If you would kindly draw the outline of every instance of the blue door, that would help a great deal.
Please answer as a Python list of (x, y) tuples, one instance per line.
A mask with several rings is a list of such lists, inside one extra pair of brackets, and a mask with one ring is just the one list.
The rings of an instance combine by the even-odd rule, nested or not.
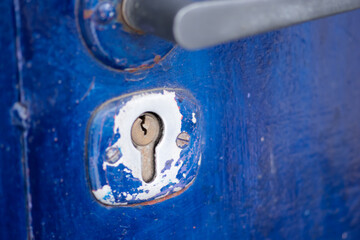
[[(95, 20), (89, 6), (93, 1), (35, 0), (3, 0), (0, 4), (1, 13), (0, 58), (1, 113), (0, 128), (0, 239), (278, 239), (360, 239), (360, 51), (359, 10), (257, 35), (236, 41), (195, 51), (189, 51), (156, 37), (130, 34), (116, 24), (107, 24), (111, 14)], [(110, 187), (128, 179), (125, 168), (113, 173), (107, 167), (106, 176), (100, 163), (98, 179), (89, 156), (97, 151), (110, 152), (101, 145), (91, 145), (91, 136), (96, 142), (114, 128), (114, 110), (106, 110), (102, 119), (110, 125), (94, 123), (106, 104), (126, 104), (126, 96), (157, 91), (174, 92), (175, 98), (184, 93), (185, 104), (177, 107), (192, 111), (187, 115), (181, 112), (191, 138), (198, 141), (178, 153), (191, 165), (184, 165), (190, 172), (177, 178), (183, 185), (161, 188), (161, 194), (139, 200), (132, 196), (114, 197), (95, 194), (103, 175)], [(121, 186), (136, 191), (137, 185), (132, 182)], [(187, 144), (186, 139), (179, 137), (178, 148)], [(98, 21), (96, 26), (86, 21)], [(160, 161), (160, 153), (154, 161)], [(177, 159), (166, 164), (175, 164)]]

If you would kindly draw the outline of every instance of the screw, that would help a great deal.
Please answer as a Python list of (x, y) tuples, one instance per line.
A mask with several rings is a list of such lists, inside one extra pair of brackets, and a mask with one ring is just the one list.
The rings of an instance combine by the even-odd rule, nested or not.
[(109, 163), (113, 164), (117, 162), (120, 158), (122, 155), (119, 149), (120, 148), (114, 147), (108, 147), (105, 151), (106, 157), (106, 161)]
[(98, 3), (95, 10), (94, 15), (94, 19), (97, 23), (105, 25), (106, 24), (108, 24), (116, 18), (116, 11), (115, 7), (113, 3), (109, 1), (103, 1), (99, 3)]
[(187, 132), (183, 132), (181, 133), (177, 136), (176, 143), (178, 147), (182, 149), (186, 148), (189, 144), (190, 140), (190, 136)]

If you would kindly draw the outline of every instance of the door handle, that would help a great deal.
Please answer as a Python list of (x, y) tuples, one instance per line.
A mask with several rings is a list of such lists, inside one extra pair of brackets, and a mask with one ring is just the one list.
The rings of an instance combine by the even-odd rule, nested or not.
[(122, 13), (124, 21), (129, 27), (137, 31), (153, 34), (177, 43), (184, 48), (191, 50), (204, 48), (225, 42), (280, 28), (315, 19), (340, 13), (360, 8), (360, 0), (225, 0), (193, 2), (189, 0), (123, 0), (122, 9)]

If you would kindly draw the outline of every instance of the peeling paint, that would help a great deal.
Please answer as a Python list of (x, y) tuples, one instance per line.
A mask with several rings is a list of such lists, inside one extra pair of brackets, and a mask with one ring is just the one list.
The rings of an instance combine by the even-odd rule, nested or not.
[(102, 202), (110, 205), (114, 203), (115, 201), (113, 194), (109, 185), (106, 185), (101, 188), (93, 191), (94, 196), (98, 199), (101, 199)]
[(195, 125), (197, 120), (197, 118), (196, 120), (195, 113), (192, 113), (192, 121)]
[[(199, 110), (191, 96), (186, 96), (188, 102), (181, 97), (181, 103), (177, 95), (185, 93), (168, 90), (156, 90), (158, 91), (143, 92), (106, 103), (110, 108), (102, 107), (91, 121), (89, 132), (95, 131), (89, 134), (89, 166), (94, 166), (89, 171), (93, 194), (97, 200), (107, 205), (116, 205), (137, 204), (147, 201), (164, 198), (184, 189), (193, 181), (198, 171), (200, 159), (200, 138), (195, 115)], [(164, 125), (162, 138), (155, 149), (156, 174), (154, 179), (148, 183), (142, 180), (141, 167), (141, 154), (132, 143), (130, 130), (135, 119), (145, 112), (152, 112), (161, 117)], [(112, 143), (105, 148), (119, 148), (122, 154), (118, 161), (112, 163), (104, 161), (104, 141)], [(193, 145), (186, 150), (178, 147), (176, 143), (177, 136), (184, 130), (191, 132)], [(113, 139), (117, 135), (116, 141), (106, 139)]]

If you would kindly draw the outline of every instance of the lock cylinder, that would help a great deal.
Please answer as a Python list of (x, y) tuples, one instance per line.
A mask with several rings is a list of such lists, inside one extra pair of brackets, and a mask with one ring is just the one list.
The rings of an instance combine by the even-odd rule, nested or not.
[(153, 204), (178, 195), (186, 190), (195, 181), (201, 162), (201, 112), (196, 100), (188, 91), (180, 89), (155, 89), (118, 97), (108, 101), (97, 109), (88, 124), (86, 148), (86, 158), (91, 192), (97, 201), (108, 206), (131, 206), (141, 204)]
[(155, 171), (156, 166), (155, 161), (155, 149), (160, 140), (162, 136), (163, 126), (161, 119), (153, 113), (146, 112), (140, 115), (134, 122), (131, 129), (131, 135), (132, 141), (135, 147), (140, 151), (141, 155), (141, 166), (142, 176), (143, 180), (147, 183), (152, 181), (156, 174)]

